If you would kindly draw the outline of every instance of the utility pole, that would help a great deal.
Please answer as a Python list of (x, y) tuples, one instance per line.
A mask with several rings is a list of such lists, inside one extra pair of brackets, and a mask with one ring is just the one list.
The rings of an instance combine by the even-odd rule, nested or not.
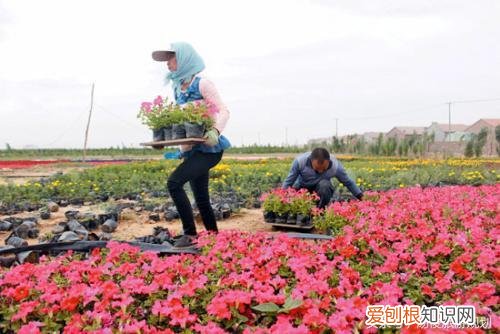
[(288, 129), (286, 126), (285, 131), (285, 146), (288, 146)]
[(95, 85), (96, 84), (92, 83), (91, 94), (91, 99), (90, 106), (89, 115), (86, 127), (84, 144), (83, 155), (83, 162), (85, 162), (86, 158), (87, 143), (88, 139), (88, 135), (91, 117), (93, 106), (94, 87)]
[(448, 103), (449, 118), (449, 122), (448, 137), (448, 141), (451, 141), (451, 110), (452, 102), (448, 102), (447, 105)]
[(335, 135), (338, 139), (338, 118), (335, 118), (336, 126), (336, 130)]

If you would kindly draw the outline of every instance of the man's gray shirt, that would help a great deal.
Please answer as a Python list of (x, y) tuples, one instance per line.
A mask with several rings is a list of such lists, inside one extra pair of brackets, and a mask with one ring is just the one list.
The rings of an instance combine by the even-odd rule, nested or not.
[(348, 175), (340, 162), (335, 157), (331, 156), (330, 161), (329, 168), (321, 174), (315, 171), (312, 167), (312, 163), (310, 158), (311, 152), (303, 153), (295, 159), (288, 175), (283, 184), (283, 188), (294, 186), (298, 188), (313, 188), (322, 180), (330, 180), (335, 176), (343, 185), (347, 187), (354, 196), (359, 196), (362, 192), (353, 180)]

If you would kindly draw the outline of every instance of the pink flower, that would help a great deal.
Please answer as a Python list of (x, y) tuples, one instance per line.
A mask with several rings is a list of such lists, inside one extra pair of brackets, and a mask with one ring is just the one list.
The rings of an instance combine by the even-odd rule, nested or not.
[(25, 302), (21, 304), (19, 309), (17, 313), (10, 320), (15, 321), (21, 319), (26, 322), (26, 317), (31, 313), (33, 312), (36, 307), (39, 303), (38, 301), (31, 301), (29, 302)]
[(322, 313), (321, 314), (320, 310), (315, 306), (308, 309), (303, 318), (303, 322), (306, 326), (307, 325), (315, 327), (319, 327), (322, 326), (326, 324), (327, 320), (326, 316)]
[(147, 113), (151, 112), (152, 103), (150, 102), (143, 102), (141, 105), (141, 109), (142, 109)]
[(215, 104), (208, 102), (206, 102), (207, 110), (207, 111), (210, 116), (214, 116), (215, 114), (219, 113), (219, 110)]
[(42, 332), (39, 329), (39, 327), (43, 327), (44, 325), (42, 322), (32, 321), (31, 320), (28, 324), (24, 325), (19, 329), (18, 334), (37, 334)]
[(200, 333), (213, 334), (223, 334), (227, 333), (226, 331), (221, 328), (215, 323), (210, 321), (207, 325), (202, 326), (204, 325), (197, 324), (193, 326), (193, 329)]
[(445, 277), (438, 279), (435, 284), (435, 286), (436, 290), (442, 293), (451, 289), (451, 283), (449, 279)]
[(154, 106), (161, 106), (163, 103), (163, 98), (161, 96), (157, 96), (154, 100), (153, 102)]
[(290, 320), (292, 320), (289, 316), (281, 315), (277, 317), (277, 323), (270, 327), (271, 333), (280, 333), (301, 334), (305, 334), (310, 333), (309, 329), (304, 325), (300, 325), (299, 327), (294, 327)]

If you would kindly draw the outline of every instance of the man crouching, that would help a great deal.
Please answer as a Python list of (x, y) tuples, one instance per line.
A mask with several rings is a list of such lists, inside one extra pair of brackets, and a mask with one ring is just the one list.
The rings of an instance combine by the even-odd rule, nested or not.
[(329, 204), (333, 196), (335, 190), (331, 180), (334, 176), (344, 185), (348, 188), (351, 193), (359, 200), (363, 198), (363, 193), (356, 184), (347, 174), (341, 163), (324, 148), (315, 148), (313, 151), (302, 154), (295, 159), (288, 175), (283, 184), (284, 189), (291, 187), (298, 189), (304, 188), (311, 192), (316, 192), (320, 198), (318, 205), (319, 208), (324, 208)]

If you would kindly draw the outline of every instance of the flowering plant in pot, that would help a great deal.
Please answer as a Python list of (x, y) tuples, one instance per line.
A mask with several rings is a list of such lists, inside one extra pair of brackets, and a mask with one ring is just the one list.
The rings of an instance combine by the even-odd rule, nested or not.
[(169, 123), (170, 111), (172, 108), (173, 104), (168, 102), (167, 98), (163, 99), (161, 96), (157, 96), (153, 102), (143, 102), (137, 116), (141, 120), (143, 124), (149, 127), (153, 132), (153, 141), (161, 141), (165, 139), (164, 129)]
[(311, 193), (305, 189), (300, 189), (291, 194), (290, 209), (291, 215), (289, 216), (295, 217), (296, 221), (290, 221), (289, 223), (297, 224), (302, 225), (306, 225), (310, 223), (310, 219), (312, 211), (316, 206), (316, 201), (320, 199), (316, 193)]
[(274, 222), (279, 223), (286, 223), (287, 217), (290, 210), (289, 200), (287, 194), (289, 190), (282, 189), (278, 188), (266, 193), (261, 196), (261, 201), (263, 201), (263, 206), (265, 213), (265, 218), (268, 217), (267, 219), (270, 220), (274, 219)]
[(212, 116), (216, 112), (212, 105), (202, 102), (193, 102), (195, 103), (190, 103), (184, 106), (184, 110), (187, 116), (187, 119), (184, 124), (186, 131), (186, 137), (191, 138), (200, 138), (204, 136), (205, 131), (209, 129), (213, 126), (214, 122)]
[(266, 222), (270, 223), (274, 223), (276, 218), (276, 212), (278, 211), (278, 207), (281, 206), (281, 198), (277, 194), (272, 192), (267, 192), (269, 193), (264, 193), (259, 199), (263, 202), (262, 206), (264, 210), (264, 218)]
[(186, 138), (186, 131), (184, 123), (188, 120), (188, 116), (186, 112), (179, 106), (175, 105), (177, 106), (174, 106), (170, 114), (170, 121), (172, 125), (172, 139), (181, 139)]

